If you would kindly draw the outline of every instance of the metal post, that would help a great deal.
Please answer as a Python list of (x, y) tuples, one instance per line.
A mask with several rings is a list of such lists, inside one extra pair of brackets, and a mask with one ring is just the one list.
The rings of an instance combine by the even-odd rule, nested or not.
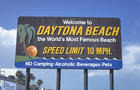
[(29, 90), (30, 78), (30, 68), (26, 68), (26, 79), (25, 86), (25, 90)]
[(114, 90), (114, 73), (112, 68), (110, 71), (110, 90)]
[(84, 90), (88, 90), (88, 69), (84, 69)]
[(61, 69), (57, 69), (57, 79), (56, 86), (56, 90), (60, 90), (61, 82)]

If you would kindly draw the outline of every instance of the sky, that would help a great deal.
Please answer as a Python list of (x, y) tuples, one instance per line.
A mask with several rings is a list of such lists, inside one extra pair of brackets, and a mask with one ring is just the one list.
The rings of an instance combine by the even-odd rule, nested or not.
[[(121, 20), (122, 45), (123, 64), (123, 68), (120, 70), (115, 70), (114, 74), (115, 84), (115, 90), (140, 90), (140, 59), (139, 61), (140, 55), (140, 35), (139, 37), (140, 31), (140, 0), (1, 0), (0, 3), (0, 62), (0, 68), (14, 68), (15, 52), (16, 45), (17, 21), (19, 16), (65, 16), (88, 17), (113, 17), (120, 18)], [(61, 90), (83, 90), (83, 70), (62, 70)], [(109, 88), (109, 70), (89, 70), (88, 77), (89, 75), (89, 90), (108, 90)], [(51, 70), (47, 69), (32, 69), (31, 71), (38, 79), (42, 79), (44, 82), (42, 86), (43, 87), (47, 88), (51, 88), (55, 90), (56, 86), (56, 70), (54, 69)]]

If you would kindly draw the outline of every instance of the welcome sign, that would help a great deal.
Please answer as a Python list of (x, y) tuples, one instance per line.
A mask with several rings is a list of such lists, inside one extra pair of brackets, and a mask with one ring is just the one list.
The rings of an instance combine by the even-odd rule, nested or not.
[(120, 69), (122, 66), (122, 62), (121, 41), (121, 34), (120, 19), (118, 18), (102, 18), (82, 17), (19, 17), (18, 22), (16, 53), (15, 66), (21, 68), (57, 68), (70, 69), (68, 68), (75, 69), (86, 69), (84, 68), (91, 69)]

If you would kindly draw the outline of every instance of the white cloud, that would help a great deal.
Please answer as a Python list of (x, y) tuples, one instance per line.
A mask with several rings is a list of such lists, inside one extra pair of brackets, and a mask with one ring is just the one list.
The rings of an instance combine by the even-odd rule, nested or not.
[[(122, 50), (123, 50), (123, 69), (122, 67), (121, 72), (125, 72), (125, 73), (129, 71), (131, 74), (131, 70), (133, 72), (137, 71), (136, 72), (140, 71), (140, 45), (138, 44), (131, 44), (129, 43), (128, 45), (124, 46)], [(101, 76), (107, 75), (110, 73), (105, 70), (106, 71), (99, 71), (95, 70), (97, 71), (92, 71), (88, 73), (89, 78), (90, 77)]]
[(129, 70), (140, 70), (140, 59), (139, 61), (140, 57), (140, 45), (129, 45), (125, 46), (123, 50), (124, 50), (123, 55), (123, 65), (124, 67), (122, 68)]
[(89, 72), (88, 75), (89, 77), (100, 76), (108, 75), (110, 73), (106, 70), (101, 70), (103, 71), (99, 70), (97, 70), (95, 71)]
[(16, 31), (17, 33), (16, 29), (7, 30), (2, 27), (0, 27), (0, 45), (7, 46), (11, 45), (10, 46), (16, 45)]

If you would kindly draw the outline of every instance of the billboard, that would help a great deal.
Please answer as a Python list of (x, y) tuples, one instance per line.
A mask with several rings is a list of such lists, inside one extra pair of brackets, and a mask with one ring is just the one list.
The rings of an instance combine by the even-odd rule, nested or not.
[(54, 69), (58, 68), (67, 69), (83, 69), (87, 68), (88, 69), (120, 69), (122, 66), (122, 61), (121, 40), (121, 34), (120, 19), (118, 18), (104, 18), (82, 17), (19, 17), (18, 19), (17, 36), (16, 53), (15, 66), (21, 68), (50, 68)]
[(1, 90), (16, 90), (16, 83), (11, 82), (7, 81), (1, 80)]

